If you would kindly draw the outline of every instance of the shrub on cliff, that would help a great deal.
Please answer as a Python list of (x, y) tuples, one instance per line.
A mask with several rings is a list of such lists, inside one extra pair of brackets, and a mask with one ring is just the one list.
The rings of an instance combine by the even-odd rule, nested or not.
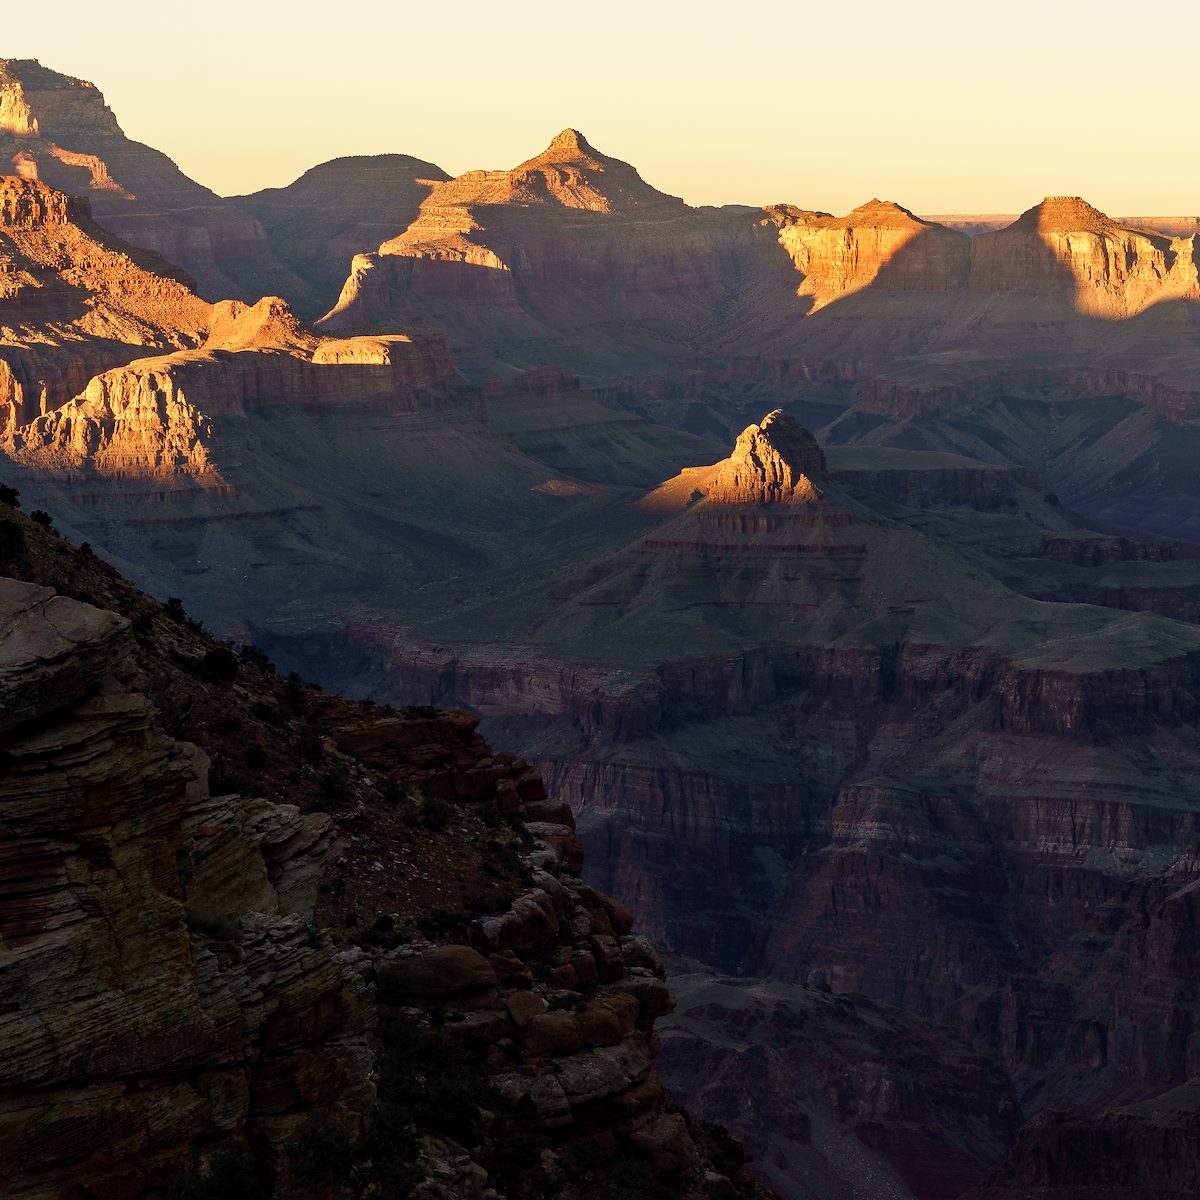
[(203, 633), (203, 626), (200, 622), (193, 619), (188, 616), (182, 602), (179, 597), (169, 597), (164, 603), (164, 609), (167, 615), (174, 620), (186, 625), (189, 629), (196, 633)]
[(212, 795), (253, 794), (255, 787), (254, 780), (243, 771), (239, 769), (222, 756), (218, 756), (210, 763), (208, 778), (209, 791)]
[(25, 534), (16, 520), (2, 520), (0, 524), (0, 568), (6, 569), (24, 556), (26, 548)]
[(708, 1156), (719, 1173), (733, 1177), (751, 1161), (742, 1143), (732, 1136), (723, 1126), (699, 1119), (691, 1118), (689, 1124), (693, 1138), (703, 1149), (708, 1151)]
[(316, 1124), (307, 1126), (286, 1145), (297, 1181), (317, 1195), (335, 1188), (357, 1200), (365, 1196), (406, 1197), (423, 1177), (417, 1161), (420, 1133), (446, 1137), (469, 1149), (479, 1144), (487, 1122), (486, 1107), (498, 1100), (479, 1067), (464, 1051), (426, 1040), (416, 1022), (403, 1015), (385, 1013), (379, 1025), (380, 1041), (378, 1060), (379, 1100), (365, 1135), (355, 1140), (340, 1128)]
[(0, 485), (0, 503), (16, 508), (20, 507), (18, 490), (8, 485)]
[(207, 651), (203, 656), (200, 667), (201, 677), (211, 682), (230, 683), (236, 681), (238, 674), (238, 660), (231, 650), (223, 645)]
[(252, 643), (242, 645), (239, 652), (243, 660), (248, 664), (270, 673), (275, 673), (275, 666), (271, 659), (260, 649)]

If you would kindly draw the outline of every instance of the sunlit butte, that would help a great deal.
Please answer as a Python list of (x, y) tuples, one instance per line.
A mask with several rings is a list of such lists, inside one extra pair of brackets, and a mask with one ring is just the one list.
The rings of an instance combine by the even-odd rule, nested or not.
[(538, 152), (559, 128), (577, 126), (601, 150), (634, 163), (651, 184), (695, 204), (786, 202), (843, 214), (872, 196), (887, 196), (917, 213), (1019, 213), (1047, 194), (1080, 194), (1107, 213), (1191, 213), (1200, 205), (1190, 140), (1192, 118), (1179, 84), (1194, 72), (1192, 39), (1169, 32), (1188, 28), (1195, 10), (1179, 0), (1152, 0), (1136, 8), (1076, 0), (974, 6), (938, 0), (917, 7), (867, 0), (852, 10), (817, 4), (770, 10), (616, 0), (603, 8), (519, 0), (505, 5), (469, 0), (451, 7), (348, 0), (334, 8), (308, 0), (285, 6), (214, 0), (197, 6), (134, 0), (107, 6), (69, 0), (51, 7), (25, 6), (5, 15), (2, 56), (27, 57), (98, 84), (129, 136), (164, 150), (190, 175), (224, 195), (286, 184), (314, 164), (343, 155), (398, 151), (435, 162), (449, 172), (510, 167)]

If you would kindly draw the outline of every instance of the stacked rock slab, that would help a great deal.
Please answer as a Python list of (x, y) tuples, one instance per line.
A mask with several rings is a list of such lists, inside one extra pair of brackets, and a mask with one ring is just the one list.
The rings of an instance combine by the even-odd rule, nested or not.
[(246, 1135), (272, 1154), (305, 1119), (360, 1110), (370, 1097), (369, 1063), (355, 980), (310, 929), (318, 866), (329, 840), (329, 817), (281, 805), (207, 793), (203, 754), (162, 734), (133, 667), (127, 621), (28, 583), (0, 579), (0, 1043), (0, 1193), (10, 1200), (51, 1200), (85, 1181), (94, 1196), (155, 1195), (207, 1145)]
[[(547, 798), (540, 776), (519, 760), (492, 753), (467, 712), (388, 715), (355, 705), (329, 739), (363, 771), (383, 771), (401, 791), (452, 805), (493, 807), (522, 829), (521, 884), (500, 911), (473, 920), (466, 945), (416, 938), (384, 947), (367, 941), (339, 952), (322, 926), (332, 894), (364, 842), (349, 832), (370, 818), (361, 804), (337, 817), (262, 798), (211, 794), (203, 751), (165, 736), (147, 692), (147, 675), (162, 669), (128, 620), (29, 582), (3, 578), (0, 582), (0, 1144), (0, 1194), (7, 1200), (48, 1200), (67, 1195), (161, 1197), (170, 1183), (234, 1139), (246, 1139), (274, 1196), (292, 1195), (287, 1140), (313, 1123), (361, 1130), (374, 1101), (372, 1033), (379, 1005), (404, 1008), (431, 1038), (467, 1043), (500, 1093), (532, 1102), (534, 1119), (560, 1137), (603, 1136), (616, 1155), (633, 1153), (696, 1199), (760, 1195), (748, 1172), (717, 1173), (651, 1066), (659, 1045), (653, 1022), (674, 1006), (660, 959), (621, 906), (580, 881), (582, 854), (570, 808)], [(431, 862), (452, 863), (462, 850), (449, 830)], [(400, 843), (369, 850), (390, 861)], [(427, 1141), (423, 1162), (441, 1153)]]
[(398, 1006), (439, 1027), (440, 1037), (476, 1048), (483, 1055), (492, 1084), (512, 1100), (530, 1099), (542, 1124), (563, 1139), (593, 1134), (607, 1139), (617, 1155), (630, 1148), (647, 1158), (659, 1175), (687, 1182), (686, 1192), (697, 1197), (746, 1194), (755, 1187), (748, 1177), (732, 1181), (709, 1170), (683, 1116), (675, 1108), (652, 1063), (661, 1046), (654, 1022), (675, 1008), (661, 959), (651, 944), (633, 930), (633, 919), (625, 908), (580, 880), (583, 856), (570, 806), (547, 797), (541, 776), (522, 761), (496, 757), (476, 731), (477, 717), (451, 710), (420, 721), (378, 717), (335, 732), (337, 743), (410, 789), (463, 802), (488, 802), (520, 821), (531, 837), (523, 857), (531, 875), (506, 911), (472, 921), (469, 944), (447, 945), (419, 938), (385, 950), (363, 945), (353, 963), (383, 1005)]

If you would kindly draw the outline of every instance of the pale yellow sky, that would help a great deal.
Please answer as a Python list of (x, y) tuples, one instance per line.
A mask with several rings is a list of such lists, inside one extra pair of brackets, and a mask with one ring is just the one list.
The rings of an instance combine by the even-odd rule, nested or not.
[(922, 212), (1018, 212), (1049, 194), (1079, 194), (1113, 214), (1200, 212), (1200, 176), (1194, 138), (1194, 6), (1175, 0), (1146, 0), (1138, 5), (1062, 0), (983, 6), (949, 1), (761, 4), (612, 0), (590, 4), (520, 0), (262, 2), (254, 0), (57, 0), (51, 5), (22, 5), (0, 23), (0, 57), (37, 57), (47, 66), (94, 81), (103, 91), (128, 134), (168, 153), (190, 175), (225, 195), (285, 184), (310, 166), (339, 155), (399, 151), (432, 160), (450, 172), (510, 166), (540, 151), (559, 128), (579, 127), (599, 149), (634, 163), (649, 182), (694, 204), (789, 202), (841, 213), (875, 195)]

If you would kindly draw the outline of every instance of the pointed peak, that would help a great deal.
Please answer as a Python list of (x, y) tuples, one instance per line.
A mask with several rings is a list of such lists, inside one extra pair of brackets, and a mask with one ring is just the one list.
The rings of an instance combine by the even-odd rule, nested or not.
[[(547, 193), (563, 207), (605, 212), (636, 206), (665, 204), (682, 207), (682, 201), (658, 192), (644, 181), (630, 164), (596, 150), (578, 130), (569, 127), (555, 137), (545, 151), (523, 163), (514, 170), (491, 179), (506, 177), (520, 189), (525, 189), (522, 199), (538, 202)], [(494, 195), (489, 202), (501, 202)]]
[(814, 503), (821, 497), (813, 481), (824, 478), (826, 471), (824, 456), (813, 435), (792, 416), (781, 409), (776, 409), (766, 415), (761, 422), (747, 426), (738, 437), (732, 455), (721, 465), (707, 499), (717, 503), (752, 504), (777, 503)]
[(873, 224), (918, 224), (923, 225), (927, 223), (906, 208), (893, 201), (874, 198), (859, 206), (847, 214), (846, 220), (856, 219), (868, 221)]
[(793, 416), (779, 407), (766, 414), (760, 423), (748, 426), (738, 438), (738, 447), (749, 434), (752, 441), (755, 437), (768, 446), (792, 467), (809, 474), (823, 474), (825, 467), (823, 454), (812, 433)]
[(1022, 214), (1017, 223), (1035, 224), (1040, 228), (1063, 229), (1083, 229), (1109, 226), (1115, 224), (1109, 217), (1079, 196), (1046, 196), (1041, 202)]
[(548, 148), (547, 152), (563, 153), (573, 155), (592, 155), (596, 152), (581, 132), (573, 128), (566, 128), (553, 138)]

